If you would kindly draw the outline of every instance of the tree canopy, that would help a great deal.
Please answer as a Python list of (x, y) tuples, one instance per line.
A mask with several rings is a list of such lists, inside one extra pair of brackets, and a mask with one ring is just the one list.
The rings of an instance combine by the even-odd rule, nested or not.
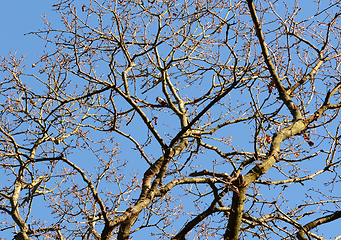
[(46, 19), (44, 28), (30, 33), (45, 41), (47, 49), (35, 62), (27, 63), (24, 58), (13, 55), (1, 57), (0, 112), (1, 222), (0, 231), (12, 234), (15, 239), (139, 239), (143, 236), (158, 239), (318, 239), (331, 236), (323, 228), (341, 219), (340, 200), (340, 143), (341, 73), (339, 68), (341, 61), (340, 1), (316, 1), (302, 4), (297, 1), (253, 0), (161, 0), (97, 0), (83, 1), (61, 0), (52, 7), (60, 16), (62, 26)]

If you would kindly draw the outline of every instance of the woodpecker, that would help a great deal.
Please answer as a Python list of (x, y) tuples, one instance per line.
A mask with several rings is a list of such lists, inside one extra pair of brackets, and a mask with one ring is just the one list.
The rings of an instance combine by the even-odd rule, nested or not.
[(165, 106), (163, 105), (167, 105), (167, 101), (165, 99), (158, 97), (157, 96), (156, 100), (159, 104)]

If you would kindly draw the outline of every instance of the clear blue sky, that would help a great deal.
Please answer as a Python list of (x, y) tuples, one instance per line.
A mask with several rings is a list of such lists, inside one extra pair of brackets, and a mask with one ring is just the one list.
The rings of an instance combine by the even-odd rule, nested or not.
[(16, 50), (18, 55), (19, 56), (28, 54), (28, 58), (32, 59), (37, 58), (38, 54), (41, 54), (44, 47), (44, 42), (33, 35), (24, 36), (24, 34), (38, 29), (39, 28), (43, 28), (43, 22), (42, 17), (45, 13), (52, 22), (54, 18), (57, 22), (61, 22), (55, 18), (57, 15), (51, 11), (53, 1), (49, 0), (40, 1), (36, 0), (24, 1), (25, 0), (1, 1), (0, 8), (0, 27), (1, 31), (0, 42), (0, 55), (3, 56), (7, 54), (11, 51), (13, 54)]

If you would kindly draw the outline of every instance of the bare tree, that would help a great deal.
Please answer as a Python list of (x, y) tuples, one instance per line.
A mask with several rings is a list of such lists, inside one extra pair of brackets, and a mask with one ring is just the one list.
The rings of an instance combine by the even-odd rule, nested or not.
[(24, 59), (13, 56), (1, 58), (1, 81), (0, 164), (3, 176), (0, 192), (1, 202), (1, 231), (12, 231), (15, 239), (129, 239), (135, 236), (139, 239), (143, 236), (161, 239), (280, 239), (321, 239), (325, 233), (317, 231), (333, 221), (340, 221), (340, 196), (337, 190), (340, 186), (340, 122), (338, 118), (340, 106), (341, 74), (339, 69), (341, 58), (340, 1), (316, 1), (299, 5), (297, 1), (240, 1), (229, 0), (181, 1), (109, 0), (73, 1), (63, 0), (53, 6), (59, 12), (64, 27), (56, 27), (46, 19), (46, 28), (32, 33), (46, 41), (49, 50), (25, 70)]

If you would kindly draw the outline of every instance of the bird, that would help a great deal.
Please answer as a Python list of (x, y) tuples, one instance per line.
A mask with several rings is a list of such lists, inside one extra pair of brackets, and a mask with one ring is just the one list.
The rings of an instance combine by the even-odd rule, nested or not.
[(148, 91), (152, 89), (158, 85), (158, 84), (162, 82), (161, 73), (160, 73), (156, 75), (152, 75), (155, 79), (153, 82), (151, 87), (142, 92), (142, 94), (144, 94)]
[(167, 105), (167, 101), (164, 99), (160, 97), (157, 97), (156, 100), (159, 104), (165, 106), (163, 105)]

